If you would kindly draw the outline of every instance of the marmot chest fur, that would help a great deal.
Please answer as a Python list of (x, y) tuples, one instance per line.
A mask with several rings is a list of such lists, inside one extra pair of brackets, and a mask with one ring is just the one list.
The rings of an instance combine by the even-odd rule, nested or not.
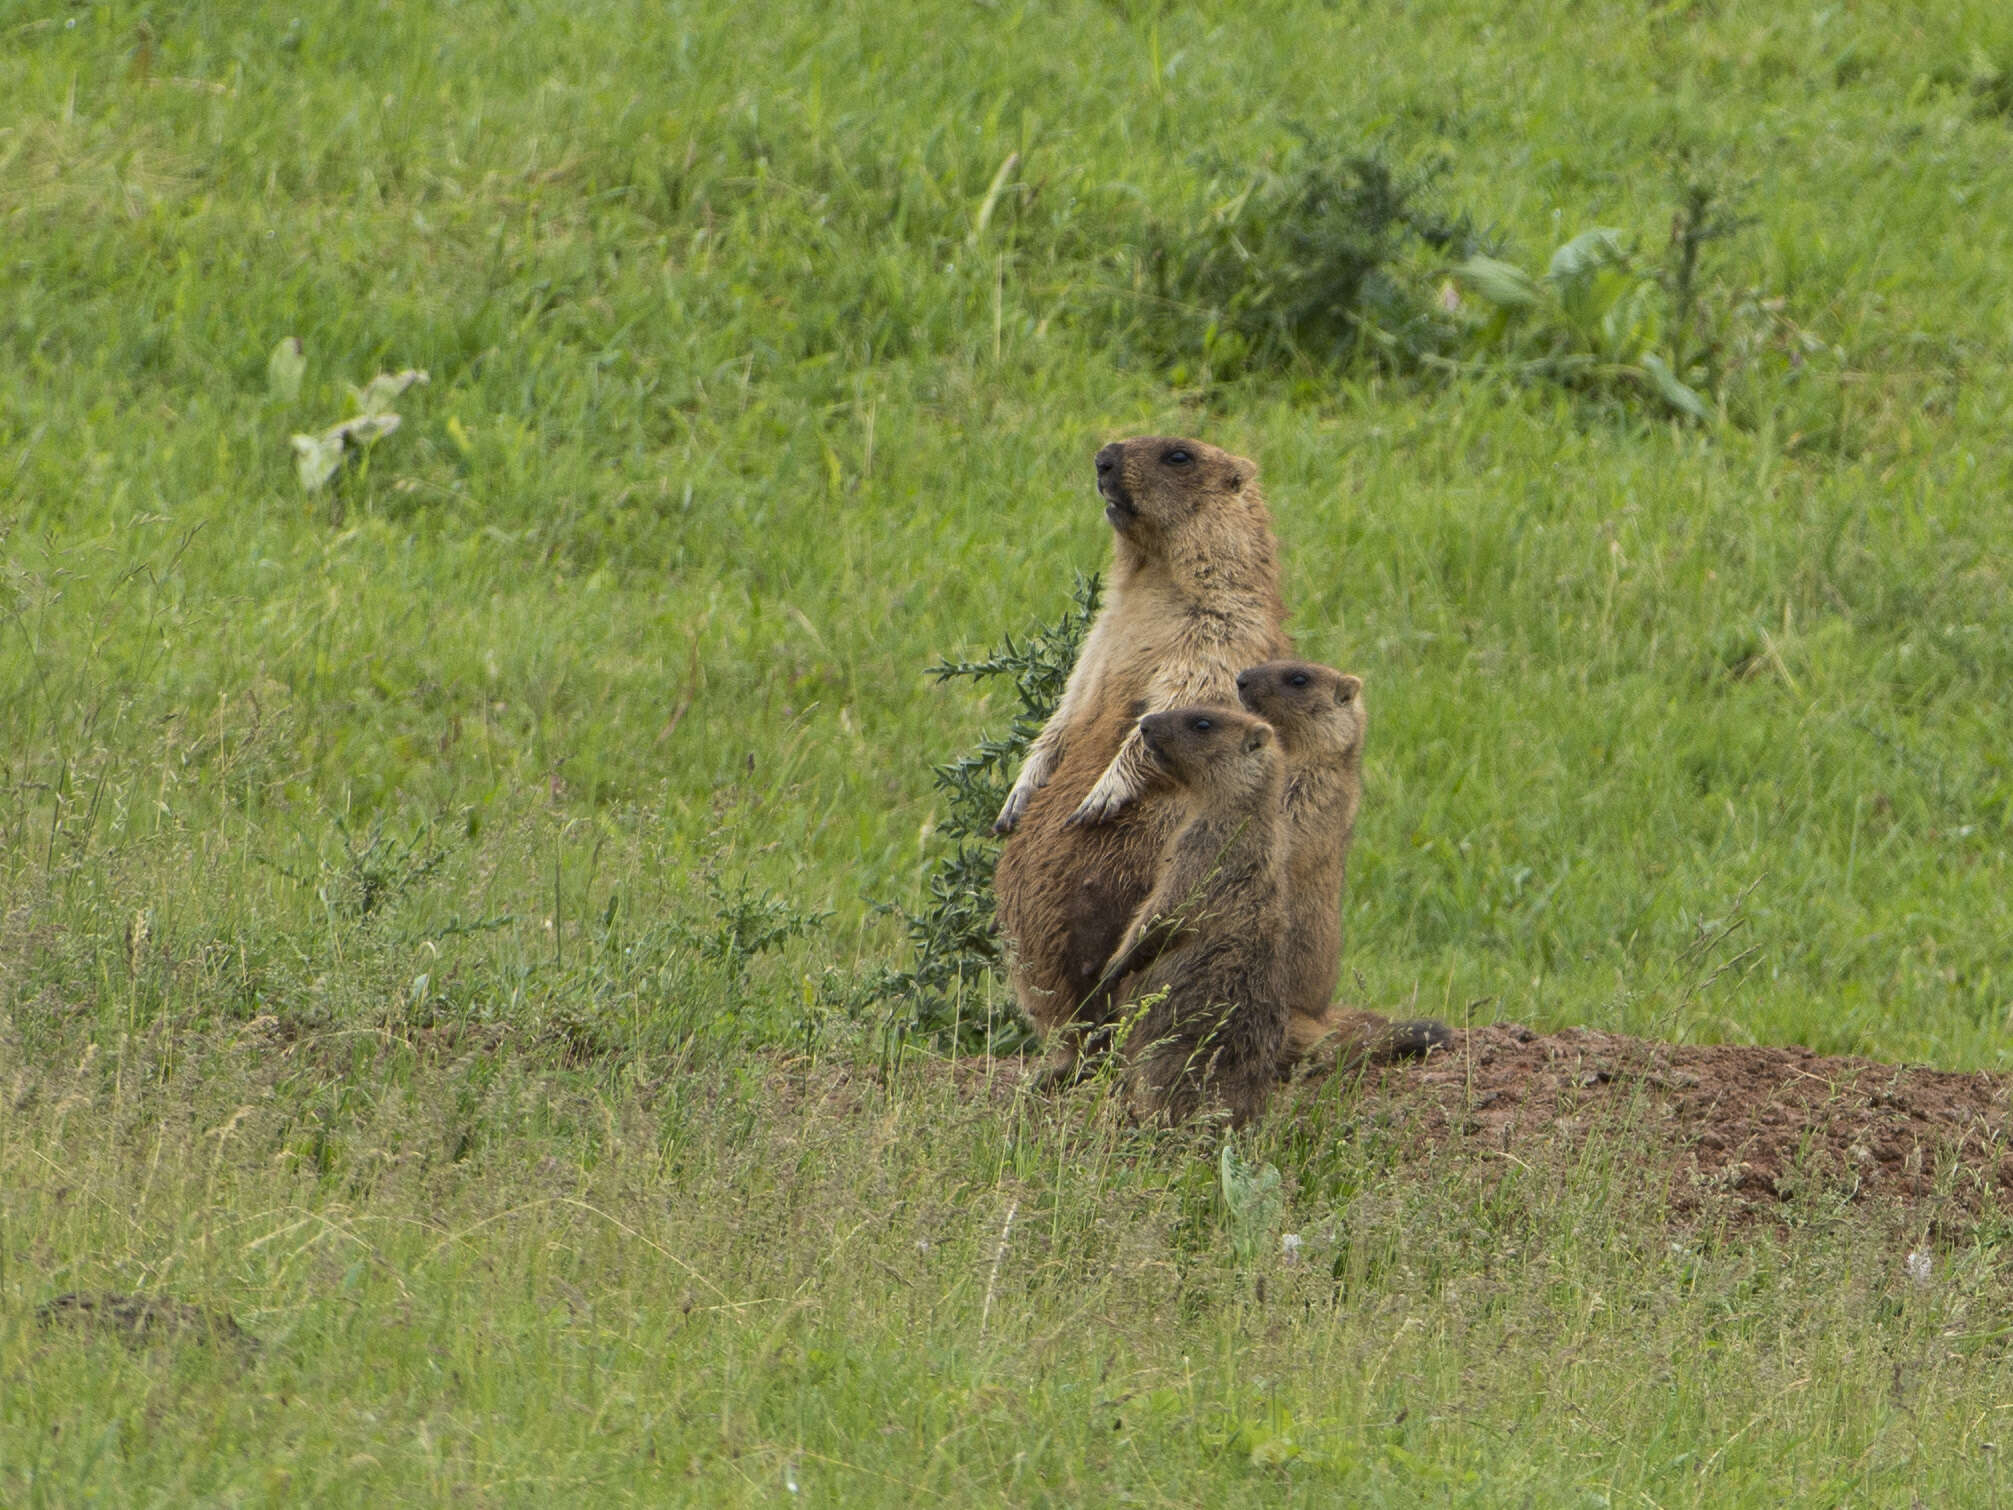
[(1280, 831), (1285, 770), (1279, 742), (1265, 721), (1224, 707), (1189, 707), (1147, 715), (1137, 725), (1146, 757), (1172, 787), (1167, 799), (1178, 818), (1158, 860), (1153, 885), (1104, 973), (1116, 996), (1144, 1003), (1141, 1019), (1124, 1031), (1127, 1078), (1137, 1110), (1179, 1122), (1208, 1101), (1222, 1104), (1239, 1125), (1258, 1115), (1287, 1061), (1287, 1015), (1281, 962), (1292, 947)]

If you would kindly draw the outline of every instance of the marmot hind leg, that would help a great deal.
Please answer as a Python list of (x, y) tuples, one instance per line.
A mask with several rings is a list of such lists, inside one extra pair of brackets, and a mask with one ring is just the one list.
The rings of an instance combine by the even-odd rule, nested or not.
[(1233, 1127), (1245, 1126), (1263, 1115), (1274, 1085), (1283, 1077), (1284, 1049), (1276, 1021), (1254, 1021), (1234, 1010), (1196, 1036), (1193, 1031), (1170, 1031), (1166, 1014), (1156, 1007), (1138, 1029), (1145, 1047), (1138, 1051), (1127, 1079), (1129, 1097), (1135, 1117), (1177, 1125), (1209, 1108), (1225, 1110)]

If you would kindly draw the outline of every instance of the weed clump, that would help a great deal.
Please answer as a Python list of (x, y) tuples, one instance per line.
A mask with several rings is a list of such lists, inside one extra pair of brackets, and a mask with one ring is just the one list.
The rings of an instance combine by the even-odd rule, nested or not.
[(1661, 259), (1642, 256), (1626, 231), (1604, 226), (1581, 231), (1553, 250), (1541, 272), (1530, 271), (1467, 211), (1446, 208), (1436, 189), (1449, 164), (1401, 167), (1381, 149), (1325, 140), (1303, 130), (1281, 162), (1252, 170), (1209, 161), (1202, 166), (1206, 213), (1147, 226), (1134, 275), (1137, 336), (1180, 384), (1230, 381), (1244, 375), (1298, 369), (1343, 370), (1362, 363), (1412, 378), (1502, 374), (1705, 422), (1712, 419), (1723, 373), (1718, 358), (1732, 333), (1711, 328), (1710, 314), (1731, 302), (1710, 296), (1702, 252), (1745, 226), (1720, 187), (1689, 176), (1680, 184), (1666, 253)]
[(912, 960), (906, 969), (881, 968), (862, 984), (864, 997), (884, 1010), (893, 1037), (922, 1035), (952, 1050), (1014, 1051), (1029, 1042), (1032, 1032), (1007, 996), (982, 988), (1002, 965), (992, 886), (999, 845), (990, 831), (1021, 758), (1057, 705), (1098, 604), (1101, 582), (1095, 575), (1078, 578), (1069, 608), (1057, 621), (1037, 628), (1018, 643), (1010, 636), (978, 661), (947, 661), (928, 669), (937, 680), (1010, 678), (1017, 705), (1005, 732), (982, 738), (976, 748), (933, 770), (947, 806), (935, 832), (944, 845), (924, 876), (925, 897), (919, 911), (887, 902), (880, 909), (902, 917)]
[(1219, 160), (1204, 165), (1208, 199), (1218, 206), (1195, 225), (1155, 225), (1149, 231), (1146, 256), (1157, 284), (1152, 339), (1174, 348), (1191, 347), (1218, 379), (1303, 362), (1338, 366), (1365, 352), (1403, 362), (1437, 350), (1443, 342), (1415, 267), (1418, 249), (1468, 251), (1476, 239), (1466, 216), (1450, 219), (1428, 208), (1429, 190), (1441, 169), (1408, 170), (1393, 165), (1380, 151), (1338, 146), (1304, 134), (1279, 166), (1240, 171)]
[(1957, 86), (1970, 96), (1973, 114), (1979, 119), (2013, 121), (2013, 62), (1974, 44), (1962, 69), (1947, 68), (1934, 75), (1938, 82)]

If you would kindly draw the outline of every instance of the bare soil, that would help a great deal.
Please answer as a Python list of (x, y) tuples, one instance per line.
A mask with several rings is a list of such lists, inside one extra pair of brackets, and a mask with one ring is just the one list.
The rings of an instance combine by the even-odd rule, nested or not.
[(1817, 1054), (1802, 1047), (1673, 1045), (1585, 1029), (1542, 1035), (1508, 1023), (1455, 1034), (1453, 1045), (1423, 1061), (1379, 1067), (1364, 1076), (1365, 1094), (1438, 1144), (1458, 1143), (1506, 1153), (1548, 1153), (1578, 1144), (1594, 1130), (1638, 1134), (1668, 1162), (1671, 1207), (1682, 1215), (1717, 1193), (1736, 1193), (1754, 1206), (1815, 1194), (1914, 1202), (1930, 1198), (1971, 1214), (2013, 1205), (2013, 1150), (2007, 1146), (2013, 1087), (2005, 1075), (1961, 1073)]

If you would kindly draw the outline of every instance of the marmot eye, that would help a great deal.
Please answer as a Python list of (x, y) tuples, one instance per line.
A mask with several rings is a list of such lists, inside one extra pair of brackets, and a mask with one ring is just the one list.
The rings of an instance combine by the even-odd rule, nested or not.
[(1212, 720), (1205, 718), (1197, 718), (1192, 723), (1191, 728), (1199, 733), (1211, 730), (1214, 726)]
[(1303, 687), (1308, 685), (1309, 677), (1304, 673), (1294, 673), (1289, 678), (1290, 684), (1296, 687)]
[(1194, 458), (1188, 450), (1181, 448), (1175, 448), (1165, 453), (1162, 458), (1163, 463), (1171, 465), (1186, 465), (1192, 462)]

